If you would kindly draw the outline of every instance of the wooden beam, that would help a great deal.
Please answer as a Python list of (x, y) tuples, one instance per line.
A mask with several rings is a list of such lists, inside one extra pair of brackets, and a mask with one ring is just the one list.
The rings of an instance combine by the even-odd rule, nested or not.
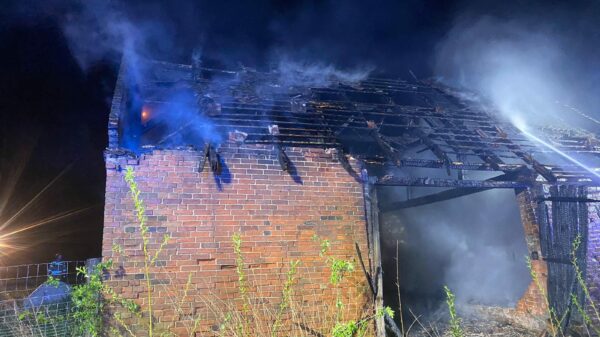
[[(373, 184), (372, 189), (371, 198), (372, 205), (373, 249), (373, 258), (375, 269), (373, 275), (376, 275), (375, 280), (376, 284), (375, 309), (377, 312), (383, 309), (383, 279), (382, 270), (381, 253), (380, 240), (379, 211), (377, 191), (376, 187)], [(385, 337), (385, 321), (383, 316), (381, 316), (376, 318), (376, 337)]]
[(384, 140), (380, 133), (374, 128), (371, 133), (372, 137), (376, 142), (381, 150), (383, 151), (387, 158), (391, 161), (396, 165), (400, 166), (402, 161), (400, 155), (395, 148), (392, 147), (388, 142)]
[(385, 176), (377, 181), (375, 185), (390, 186), (407, 186), (430, 187), (462, 188), (474, 188), (478, 189), (485, 188), (501, 188), (520, 189), (529, 187), (533, 185), (533, 181), (511, 181), (469, 180), (444, 179), (438, 178), (415, 178), (405, 177)]
[(394, 202), (382, 205), (380, 209), (381, 212), (388, 212), (408, 208), (416, 207), (442, 201), (449, 200), (460, 197), (492, 189), (490, 188), (458, 188), (439, 192), (440, 193), (430, 194), (425, 196), (402, 201)]
[[(402, 209), (420, 206), (437, 202), (448, 200), (492, 189), (491, 187), (483, 187), (479, 188), (459, 188), (448, 190), (433, 194), (426, 195), (421, 197), (406, 200), (389, 203), (381, 205), (380, 210), (382, 212), (387, 212)], [(516, 180), (518, 176), (518, 172), (511, 172), (506, 174), (491, 178), (485, 181), (507, 181)]]
[[(374, 308), (376, 312), (383, 309), (383, 287), (382, 274), (381, 253), (379, 227), (379, 219), (378, 198), (375, 183), (376, 177), (369, 177), (363, 186), (363, 191), (364, 195), (368, 238), (371, 275), (373, 275), (375, 289), (374, 304)], [(375, 319), (375, 337), (385, 337), (385, 322), (384, 317), (379, 317)]]
[(446, 169), (448, 175), (451, 175), (450, 166), (451, 160), (442, 148), (438, 144), (431, 140), (428, 136), (423, 130), (419, 129), (414, 129), (416, 130), (412, 130), (413, 134), (420, 139), (423, 143), (425, 145), (432, 151), (437, 158), (443, 162)]
[(594, 199), (585, 198), (569, 197), (562, 197), (556, 196), (554, 197), (545, 197), (536, 198), (535, 200), (539, 203), (546, 201), (557, 202), (578, 203), (599, 203), (600, 201), (600, 200)]
[[(499, 171), (497, 172), (514, 170), (523, 167), (523, 165), (517, 164), (498, 164), (499, 169), (492, 165), (488, 163), (473, 163), (458, 161), (454, 161), (449, 164), (449, 168), (456, 170), (465, 170), (488, 171)], [(409, 159), (402, 159), (399, 166), (406, 167), (438, 168), (443, 168), (447, 165), (443, 161), (439, 160), (415, 159)]]

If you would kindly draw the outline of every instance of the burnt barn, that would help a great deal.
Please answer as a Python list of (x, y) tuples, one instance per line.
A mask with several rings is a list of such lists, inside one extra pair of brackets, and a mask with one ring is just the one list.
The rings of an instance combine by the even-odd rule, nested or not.
[[(182, 315), (204, 313), (200, 331), (213, 331), (218, 324), (206, 302), (192, 301), (184, 313), (174, 310), (168, 300), (188, 282), (187, 296), (211, 296), (221, 302), (238, 296), (235, 252), (230, 238), (240, 232), (245, 263), (252, 285), (249, 291), (256, 293), (265, 307), (277, 306), (290, 261), (300, 261), (294, 297), (303, 307), (303, 317), (285, 317), (285, 324), (296, 324), (318, 333), (322, 322), (321, 311), (336, 298), (336, 292), (327, 288), (329, 273), (322, 261), (316, 236), (330, 240), (332, 256), (356, 260), (356, 268), (344, 279), (344, 316), (357, 320), (375, 308), (396, 302), (396, 279), (408, 279), (401, 264), (396, 275), (396, 248), (415, 239), (394, 229), (402, 212), (498, 190), (508, 192), (513, 204), (494, 203), (495, 210), (512, 207), (520, 220), (519, 239), (548, 302), (524, 266), (526, 282), (506, 305), (506, 312), (538, 322), (546, 320), (548, 305), (561, 315), (568, 312), (571, 320), (576, 319), (570, 295), (583, 296), (572, 261), (574, 254), (592, 295), (597, 297), (600, 254), (597, 203), (600, 198), (600, 176), (566, 157), (572, 155), (596, 157), (600, 147), (592, 132), (546, 127), (535, 131), (544, 138), (533, 138), (481, 102), (433, 82), (375, 78), (349, 79), (332, 75), (272, 72), (265, 73), (245, 68), (234, 71), (207, 68), (199, 64), (186, 65), (147, 61), (121, 67), (112, 103), (109, 124), (109, 143), (105, 155), (107, 173), (103, 257), (113, 259), (121, 272), (112, 276), (112, 285), (125, 296), (143, 302), (144, 277), (139, 257), (142, 253), (124, 173), (126, 167), (133, 168), (145, 204), (150, 234), (158, 246), (164, 232), (171, 236), (152, 270), (151, 284), (156, 285), (154, 304), (158, 324), (179, 326)], [(373, 330), (384, 335), (384, 318), (378, 319)], [(128, 258), (114, 252), (114, 245), (121, 245)], [(574, 252), (572, 242), (580, 236), (581, 243)], [(410, 290), (402, 288), (400, 292), (410, 297)], [(516, 258), (525, 266), (522, 254)], [(424, 259), (421, 264), (438, 263)]]

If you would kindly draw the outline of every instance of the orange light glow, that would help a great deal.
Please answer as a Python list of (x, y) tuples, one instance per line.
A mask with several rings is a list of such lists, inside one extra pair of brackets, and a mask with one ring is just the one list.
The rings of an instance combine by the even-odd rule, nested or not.
[(150, 117), (150, 113), (148, 107), (144, 106), (141, 113), (141, 119), (143, 123), (147, 122)]

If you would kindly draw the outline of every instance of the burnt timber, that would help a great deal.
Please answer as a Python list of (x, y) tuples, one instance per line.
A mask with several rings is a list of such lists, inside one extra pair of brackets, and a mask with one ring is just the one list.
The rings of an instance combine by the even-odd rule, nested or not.
[[(487, 109), (476, 102), (463, 99), (447, 88), (435, 83), (370, 78), (350, 83), (334, 78), (315, 86), (282, 81), (283, 75), (277, 72), (264, 73), (245, 68), (239, 72), (160, 62), (148, 62), (138, 91), (143, 105), (164, 116), (173, 109), (171, 95), (178, 90), (191, 91), (198, 99), (198, 112), (224, 140), (233, 134), (243, 135), (242, 143), (272, 145), (281, 151), (288, 147), (317, 147), (335, 150), (362, 161), (366, 167), (393, 165), (400, 169), (436, 169), (447, 177), (436, 174), (424, 176), (396, 176), (387, 172), (378, 177), (376, 185), (438, 187), (478, 189), (499, 188), (526, 188), (537, 184), (598, 186), (600, 182), (595, 175), (581, 168), (549, 156), (553, 152), (533, 142), (499, 113)], [(580, 130), (545, 128), (539, 130), (546, 140), (564, 153), (599, 157), (600, 144), (593, 133)], [(178, 129), (165, 131), (161, 126), (160, 117), (143, 124), (137, 146), (144, 150), (182, 146), (190, 146), (201, 149), (205, 146), (197, 142), (173, 143), (172, 139), (190, 132), (188, 124), (179, 125)], [(533, 173), (529, 176), (508, 180), (464, 180), (464, 171), (492, 171), (507, 174), (525, 169)], [(111, 116), (110, 134), (118, 134), (118, 129), (132, 123), (125, 116)], [(121, 109), (133, 115), (142, 113), (134, 109)], [(112, 140), (125, 152), (129, 146)]]

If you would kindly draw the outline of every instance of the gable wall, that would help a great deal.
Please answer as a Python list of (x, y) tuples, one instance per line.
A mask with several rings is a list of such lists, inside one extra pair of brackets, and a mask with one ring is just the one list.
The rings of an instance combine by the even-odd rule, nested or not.
[[(198, 172), (199, 152), (185, 150), (157, 151), (141, 156), (139, 160), (107, 155), (106, 166), (107, 172), (103, 258), (113, 258), (116, 268), (123, 266), (125, 276), (120, 276), (113, 272), (111, 284), (127, 298), (144, 303), (143, 257), (139, 229), (133, 215), (133, 206), (124, 177), (124, 167), (132, 166), (146, 206), (152, 249), (157, 249), (164, 233), (172, 236), (151, 272), (151, 281), (155, 288), (153, 299), (156, 320), (161, 327), (173, 324), (180, 335), (189, 335), (190, 325), (182, 323), (186, 315), (203, 317), (199, 331), (212, 331), (223, 321), (212, 312), (216, 305), (235, 304), (239, 306), (240, 295), (232, 237), (236, 232), (241, 234), (245, 270), (250, 284), (250, 298), (257, 301), (253, 306), (253, 312), (270, 311), (271, 320), (280, 302), (283, 285), (290, 261), (299, 260), (297, 279), (294, 289), (295, 309), (304, 317), (295, 317), (292, 321), (318, 330), (331, 315), (337, 293), (329, 284), (330, 271), (324, 257), (319, 256), (320, 245), (312, 239), (315, 234), (331, 241), (331, 255), (339, 258), (354, 259), (356, 268), (347, 278), (340, 293), (345, 303), (345, 319), (358, 319), (371, 302), (365, 278), (356, 259), (354, 242), (358, 242), (366, 260), (368, 253), (362, 185), (349, 175), (335, 159), (335, 154), (323, 150), (290, 148), (286, 151), (297, 171), (296, 181), (288, 173), (281, 170), (272, 147), (240, 145), (229, 143), (218, 149), (226, 166), (219, 187), (207, 161), (204, 171)], [(182, 297), (189, 278), (191, 284), (182, 310), (177, 311), (173, 302)], [(114, 244), (123, 247), (123, 253), (114, 252)], [(290, 316), (284, 316), (284, 325), (290, 323)], [(215, 311), (225, 312), (231, 309), (221, 308)]]

